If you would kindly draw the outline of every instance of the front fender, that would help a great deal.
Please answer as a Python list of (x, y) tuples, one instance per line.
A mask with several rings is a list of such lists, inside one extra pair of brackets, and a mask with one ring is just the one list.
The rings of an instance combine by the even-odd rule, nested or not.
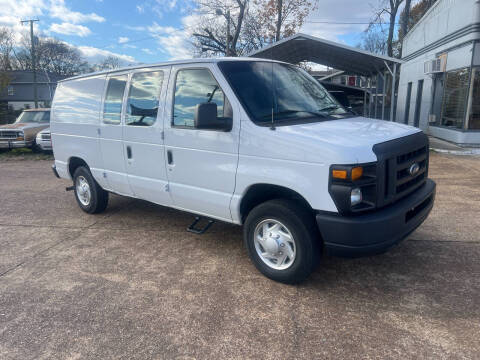
[(250, 187), (256, 184), (270, 184), (284, 187), (293, 190), (302, 196), (309, 204), (313, 209), (334, 212), (338, 211), (328, 191), (328, 174), (329, 168), (327, 164), (275, 159), (258, 157), (246, 155), (240, 155), (238, 168), (236, 178), (236, 184), (231, 204), (231, 209), (233, 221), (240, 224), (241, 220), (240, 208), (241, 200)]

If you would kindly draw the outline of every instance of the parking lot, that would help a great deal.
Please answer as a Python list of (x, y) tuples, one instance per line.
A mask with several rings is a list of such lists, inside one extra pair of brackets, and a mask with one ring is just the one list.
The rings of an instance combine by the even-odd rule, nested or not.
[(241, 227), (217, 223), (205, 235), (195, 235), (184, 231), (193, 219), (191, 215), (144, 202), (112, 195), (106, 212), (100, 215), (86, 215), (76, 204), (73, 193), (64, 191), (69, 182), (52, 177), (49, 160), (0, 160), (0, 359), (50, 359), (119, 358), (188, 359), (249, 358), (255, 359), (426, 358), (480, 358), (480, 157), (456, 157), (432, 153), (430, 176), (438, 183), (436, 204), (428, 220), (405, 241), (384, 255), (358, 259), (325, 258), (311, 278), (301, 285), (289, 286), (273, 282), (262, 276), (250, 262), (243, 247)]

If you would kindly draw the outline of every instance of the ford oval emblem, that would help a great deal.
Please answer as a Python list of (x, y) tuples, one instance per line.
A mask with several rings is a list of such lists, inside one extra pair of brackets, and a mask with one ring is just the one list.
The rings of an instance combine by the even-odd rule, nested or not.
[(409, 168), (409, 172), (411, 176), (412, 176), (416, 175), (419, 171), (420, 169), (420, 165), (416, 162), (412, 164)]

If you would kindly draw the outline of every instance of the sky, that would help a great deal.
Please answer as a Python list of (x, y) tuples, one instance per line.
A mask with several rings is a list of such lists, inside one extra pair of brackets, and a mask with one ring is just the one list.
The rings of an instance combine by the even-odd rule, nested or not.
[[(194, 12), (195, 0), (0, 0), (0, 25), (12, 28), (17, 37), (28, 29), (27, 25), (21, 25), (19, 20), (38, 19), (34, 31), (45, 36), (55, 37), (78, 48), (83, 56), (90, 62), (95, 63), (110, 55), (118, 56), (125, 64), (142, 63), (150, 63), (192, 57), (188, 31), (199, 18)], [(372, 15), (372, 7), (382, 0), (318, 0), (318, 8), (310, 13), (305, 24), (300, 31), (307, 34), (355, 46), (361, 41), (361, 36), (367, 25), (361, 24), (338, 24), (343, 23), (368, 22)], [(337, 24), (326, 24), (320, 22), (333, 22)]]

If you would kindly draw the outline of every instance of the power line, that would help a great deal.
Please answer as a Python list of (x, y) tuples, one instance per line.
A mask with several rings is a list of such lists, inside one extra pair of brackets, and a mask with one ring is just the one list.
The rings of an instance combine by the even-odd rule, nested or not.
[[(125, 42), (119, 43), (112, 43), (108, 45), (98, 48), (101, 49), (105, 49), (110, 47), (113, 45), (122, 45), (136, 43), (149, 40), (155, 40), (159, 38), (159, 36), (168, 36), (180, 32), (190, 29), (187, 27), (182, 27), (176, 29), (172, 31), (166, 31), (165, 34), (159, 35), (154, 35), (142, 38), (137, 39), (133, 39)], [(377, 25), (389, 25), (389, 22), (340, 22), (330, 21), (314, 20), (313, 20), (303, 22), (305, 23), (322, 24), (333, 25), (368, 25), (372, 24)], [(395, 25), (399, 25), (399, 23), (395, 23)]]
[[(151, 36), (145, 37), (143, 38), (135, 39), (120, 43), (114, 43), (101, 47), (98, 48), (100, 49), (104, 49), (109, 47), (113, 45), (122, 45), (140, 42), (142, 41), (158, 39), (160, 35), (153, 35)], [(187, 30), (189, 28), (183, 27), (179, 28), (172, 31), (165, 32), (165, 34), (161, 34), (165, 36), (166, 36)]]
[[(342, 22), (322, 21), (317, 21), (313, 20), (311, 21), (305, 21), (305, 23), (314, 23), (323, 24), (342, 25), (368, 25), (373, 24), (384, 25), (388, 25), (391, 23), (387, 22)], [(400, 23), (395, 23), (395, 25), (398, 25)]]

